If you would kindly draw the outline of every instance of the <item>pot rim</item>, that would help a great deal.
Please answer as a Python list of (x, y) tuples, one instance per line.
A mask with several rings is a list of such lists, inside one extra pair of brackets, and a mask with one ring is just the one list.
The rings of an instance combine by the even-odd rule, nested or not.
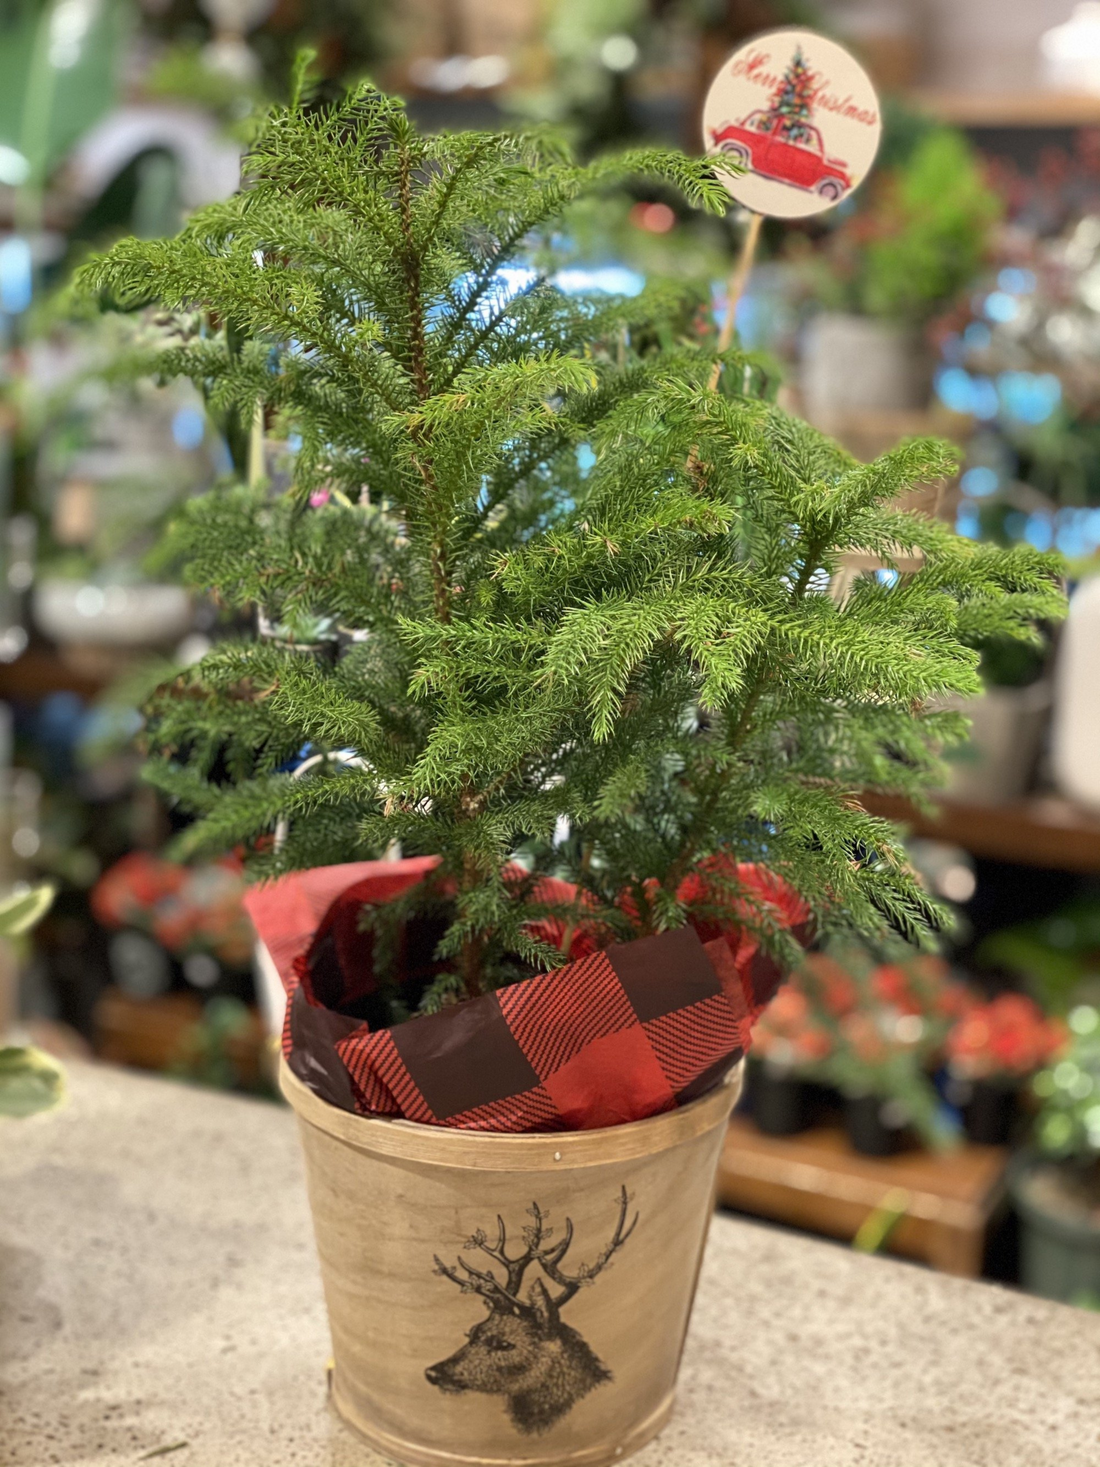
[(357, 1151), (419, 1164), (492, 1171), (537, 1171), (604, 1165), (666, 1151), (724, 1123), (741, 1091), (745, 1062), (743, 1057), (715, 1089), (684, 1106), (641, 1120), (592, 1130), (531, 1133), (472, 1132), (384, 1117), (359, 1116), (332, 1105), (307, 1088), (280, 1056), (279, 1087), (301, 1121)]

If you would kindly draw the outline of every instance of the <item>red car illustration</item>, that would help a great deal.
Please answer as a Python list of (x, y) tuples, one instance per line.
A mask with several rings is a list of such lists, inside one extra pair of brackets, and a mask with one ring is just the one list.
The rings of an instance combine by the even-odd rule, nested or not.
[(853, 186), (844, 161), (826, 157), (820, 131), (809, 123), (793, 121), (760, 109), (748, 115), (743, 121), (711, 129), (712, 141), (715, 147), (757, 174), (814, 192), (826, 199), (838, 199)]

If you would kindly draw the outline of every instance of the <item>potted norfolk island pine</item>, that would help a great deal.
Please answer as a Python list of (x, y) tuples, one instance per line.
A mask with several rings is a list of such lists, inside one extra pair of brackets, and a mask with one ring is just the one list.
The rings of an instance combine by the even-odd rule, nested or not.
[[(884, 507), (909, 486), (944, 473), (950, 453), (936, 442), (911, 442), (867, 467), (773, 405), (754, 363), (730, 351), (713, 389), (714, 342), (697, 334), (699, 299), (653, 281), (633, 300), (569, 295), (555, 279), (551, 246), (571, 201), (625, 175), (649, 174), (717, 213), (728, 202), (704, 161), (650, 149), (582, 168), (544, 134), (421, 136), (397, 102), (365, 86), (327, 110), (302, 99), (270, 115), (249, 156), (242, 193), (196, 214), (175, 240), (124, 241), (83, 269), (83, 286), (117, 309), (156, 308), (163, 340), (152, 370), (192, 377), (219, 409), (299, 442), (290, 491), (230, 482), (186, 506), (172, 534), (190, 584), (263, 625), (336, 627), (329, 650), (290, 636), (228, 639), (155, 695), (148, 710), (149, 775), (197, 817), (183, 840), (189, 850), (245, 846), (256, 879), (400, 852), (418, 871), (399, 896), (361, 911), (376, 975), (356, 1017), (325, 1012), (323, 1021), (401, 1037), (492, 1000), (511, 1011), (541, 974), (596, 972), (605, 947), (622, 970), (641, 952), (676, 952), (650, 993), (679, 982), (717, 933), (737, 931), (738, 950), (789, 967), (802, 952), (789, 929), (792, 902), (826, 934), (926, 933), (937, 912), (906, 863), (894, 829), (861, 808), (861, 789), (919, 795), (939, 773), (938, 749), (962, 729), (929, 701), (978, 687), (967, 637), (990, 626), (1019, 637), (1059, 607), (1051, 559), (957, 539), (946, 527)], [(334, 1342), (336, 1407), (378, 1446), (405, 1463), (610, 1463), (640, 1445), (667, 1419), (705, 1231), (718, 1146), (737, 1085), (715, 1082), (690, 1102), (654, 1099), (647, 1118), (611, 1125), (617, 1088), (637, 1087), (638, 1070), (615, 1061), (599, 1079), (611, 1109), (600, 1128), (513, 1135), (418, 1124), (340, 1109), (284, 1071), (284, 1088), (299, 1114)], [(837, 558), (851, 547), (922, 552), (925, 567), (890, 588), (867, 576), (838, 605), (826, 592)], [(594, 980), (575, 1027), (591, 1025), (603, 1000)], [(292, 777), (304, 746), (324, 756), (305, 780)]]

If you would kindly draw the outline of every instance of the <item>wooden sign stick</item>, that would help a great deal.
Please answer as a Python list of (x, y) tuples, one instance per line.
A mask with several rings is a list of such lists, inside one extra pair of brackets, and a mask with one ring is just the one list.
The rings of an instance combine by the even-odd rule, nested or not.
[[(723, 353), (729, 349), (733, 339), (737, 307), (745, 289), (753, 265), (764, 217), (761, 213), (751, 212), (738, 257), (729, 278), (727, 288), (727, 311), (719, 334), (717, 348), (719, 353)], [(717, 360), (713, 365), (708, 385), (712, 391), (717, 388), (723, 365)]]
[[(881, 111), (871, 80), (847, 50), (826, 37), (794, 26), (752, 36), (727, 58), (713, 79), (702, 108), (702, 146), (724, 187), (750, 214), (739, 257), (729, 280), (727, 314), (717, 341), (719, 354), (728, 350), (733, 340), (737, 305), (745, 290), (764, 217), (790, 219), (811, 217), (835, 207), (859, 185), (872, 165), (881, 135)], [(715, 362), (708, 382), (713, 391), (721, 378), (721, 365)]]

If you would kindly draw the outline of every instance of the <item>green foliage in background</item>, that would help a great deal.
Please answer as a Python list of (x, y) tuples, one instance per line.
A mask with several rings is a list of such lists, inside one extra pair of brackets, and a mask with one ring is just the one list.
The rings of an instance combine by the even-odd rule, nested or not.
[(626, 74), (633, 66), (618, 69), (607, 64), (604, 51), (610, 41), (614, 59), (614, 47), (625, 39), (640, 50), (652, 21), (645, 0), (554, 0), (546, 9), (540, 40), (548, 63), (548, 73), (539, 85), (516, 88), (507, 98), (514, 111), (531, 120), (569, 126), (581, 146), (592, 150), (627, 137), (636, 130), (628, 99)]
[(256, 1020), (254, 1012), (239, 999), (222, 994), (204, 1004), (202, 1018), (188, 1029), (167, 1072), (175, 1078), (206, 1087), (223, 1090), (245, 1091), (273, 1098), (273, 1088), (265, 1076), (252, 1074), (250, 1060), (254, 1052)]
[[(383, 852), (396, 840), (406, 855), (439, 854), (440, 880), (417, 888), (401, 910), (442, 914), (439, 981), (425, 999), (483, 991), (564, 959), (532, 922), (595, 918), (607, 933), (652, 932), (684, 922), (683, 877), (712, 856), (766, 862), (805, 896), (824, 931), (925, 935), (938, 912), (911, 872), (893, 827), (859, 805), (864, 788), (919, 797), (941, 776), (940, 746), (962, 735), (964, 721), (935, 707), (946, 694), (979, 691), (973, 636), (1033, 637), (1035, 620), (1061, 614), (1057, 558), (977, 544), (892, 505), (903, 491), (950, 471), (953, 452), (935, 441), (909, 442), (867, 466), (760, 395), (754, 363), (729, 351), (718, 389), (709, 386), (715, 351), (686, 286), (652, 280), (637, 298), (569, 296), (556, 286), (545, 252), (564, 206), (641, 173), (717, 214), (729, 203), (705, 161), (651, 148), (583, 167), (546, 134), (422, 136), (396, 101), (364, 86), (333, 107), (302, 100), (269, 116), (247, 162), (248, 187), (235, 199), (199, 211), (175, 240), (123, 242), (82, 270), (82, 286), (111, 306), (174, 312), (175, 338), (151, 366), (196, 381), (213, 408), (300, 438), (293, 487), (282, 495), (258, 479), (225, 485), (183, 509), (173, 538), (193, 586), (284, 631), (227, 641), (159, 691), (149, 710), (150, 776), (197, 817), (183, 844), (190, 851), (250, 844), (255, 875)], [(925, 567), (890, 586), (867, 575), (839, 605), (825, 591), (840, 557), (857, 546), (890, 557), (919, 549)], [(295, 781), (285, 768), (306, 742), (320, 753), (354, 749), (360, 758)], [(577, 881), (590, 905), (541, 902), (532, 882), (542, 872)], [(703, 910), (725, 909), (742, 890), (728, 861), (715, 876)], [(752, 920), (772, 950), (793, 957), (766, 903)], [(301, 642), (321, 617), (337, 628), (337, 643), (317, 653)], [(286, 815), (286, 843), (263, 841)]]
[(1069, 1015), (1070, 1042), (1054, 1066), (1039, 1073), (1033, 1081), (1033, 1088), (1041, 1103), (1035, 1126), (1035, 1135), (1040, 1151), (1058, 1158), (1074, 1158), (1095, 1164), (1100, 1163), (1100, 1010), (1090, 1005), (1079, 1005)]
[(893, 1187), (886, 1195), (881, 1203), (868, 1214), (857, 1230), (852, 1241), (853, 1250), (868, 1254), (874, 1254), (882, 1252), (897, 1227), (905, 1217), (912, 1204), (912, 1195), (907, 1189)]
[(11, 892), (0, 900), (0, 938), (15, 938), (23, 936), (37, 924), (49, 909), (56, 894), (56, 888), (50, 883), (42, 883), (36, 886)]
[(210, 65), (197, 41), (183, 40), (168, 46), (157, 56), (144, 79), (144, 90), (152, 97), (188, 102), (217, 117), (233, 135), (246, 139), (248, 135), (247, 119), (253, 108), (266, 100), (262, 79), (242, 79)]
[(22, 1119), (57, 1107), (63, 1101), (65, 1093), (64, 1073), (51, 1056), (33, 1047), (16, 1046), (0, 1048), (0, 1118)]
[(241, 113), (237, 99), (262, 95), (286, 100), (297, 53), (303, 45), (310, 44), (319, 51), (319, 67), (331, 85), (358, 80), (368, 68), (393, 51), (392, 25), (396, 8), (389, 0), (312, 0), (308, 5), (276, 4), (258, 26), (248, 28), (247, 45), (259, 64), (259, 75), (251, 82), (236, 80), (202, 63), (202, 48), (213, 38), (214, 26), (200, 0), (171, 0), (171, 4), (144, 6), (142, 32), (166, 48), (154, 69), (156, 90), (190, 98), (199, 106), (210, 106), (229, 120)]
[[(664, 0), (654, 5), (645, 0), (542, 0), (538, 30), (520, 61), (518, 79), (502, 94), (506, 108), (529, 122), (553, 123), (566, 129), (582, 156), (641, 137), (678, 139), (685, 130), (694, 133), (699, 125), (693, 114), (693, 76), (698, 70), (700, 49), (717, 64), (725, 53), (741, 45), (753, 32), (786, 24), (824, 28), (819, 6), (799, 0), (755, 0), (749, 14), (723, 0)], [(678, 76), (670, 89), (669, 68)]]
[(851, 213), (841, 221), (806, 265), (816, 296), (827, 307), (917, 325), (944, 307), (976, 277), (987, 255), (991, 230), (1003, 213), (1000, 198), (985, 182), (978, 157), (963, 135), (949, 128), (937, 128), (920, 135), (902, 164), (877, 174)]
[[(1006, 438), (1017, 457), (1018, 477), (1059, 506), (1083, 506), (1100, 504), (1100, 423), (1091, 409), (1080, 410), (1065, 400), (1039, 425), (1010, 422), (1005, 425)], [(1012, 506), (1006, 506), (1005, 512), (1011, 512)]]
[(993, 933), (983, 939), (976, 951), (977, 961), (985, 967), (998, 968), (1022, 980), (1046, 1013), (1064, 1016), (1079, 1002), (1100, 1003), (1100, 901), (1087, 897), (1066, 905), (1048, 917), (1015, 925)]
[(30, 182), (40, 184), (83, 134), (114, 105), (118, 65), (134, 15), (126, 0), (104, 0), (88, 7), (65, 5), (62, 0), (6, 0), (0, 10), (0, 143), (21, 153), (30, 165)]

